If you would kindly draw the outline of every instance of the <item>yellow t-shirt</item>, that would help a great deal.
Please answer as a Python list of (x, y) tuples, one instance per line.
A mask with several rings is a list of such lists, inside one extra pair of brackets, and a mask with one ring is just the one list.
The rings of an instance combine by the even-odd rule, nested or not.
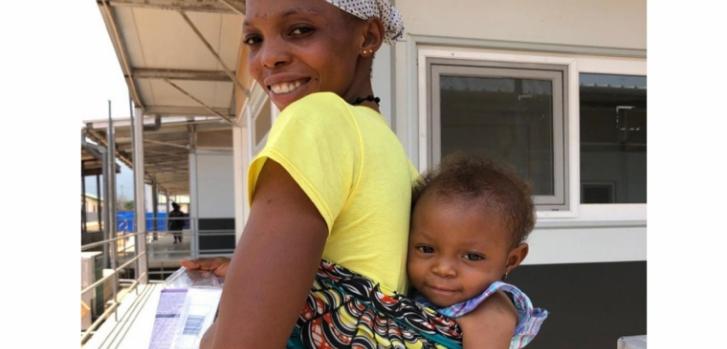
[(284, 168), (308, 196), (326, 222), (329, 231), (322, 257), (380, 283), (382, 290), (388, 293), (407, 291), (406, 260), (412, 182), (417, 175), (396, 135), (391, 131), (381, 115), (368, 107), (350, 105), (334, 93), (321, 92), (309, 95), (291, 104), (282, 111), (269, 133), (266, 145), (250, 164), (248, 180), (248, 200), (251, 201), (257, 178), (267, 158), (272, 159)]

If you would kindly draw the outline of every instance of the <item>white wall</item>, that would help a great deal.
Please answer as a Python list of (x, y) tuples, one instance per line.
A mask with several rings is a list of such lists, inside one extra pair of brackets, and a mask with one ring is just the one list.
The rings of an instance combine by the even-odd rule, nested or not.
[(646, 260), (646, 226), (583, 227), (536, 228), (531, 234), (528, 240), (530, 251), (523, 264), (527, 265), (548, 264), (609, 262), (638, 261)]
[(380, 111), (390, 126), (394, 123), (392, 121), (393, 113), (392, 107), (394, 104), (393, 83), (393, 64), (392, 47), (387, 44), (383, 44), (375, 56), (372, 69), (372, 84), (374, 95), (380, 97)]
[(404, 18), (407, 33), (412, 34), (540, 43), (640, 49), (646, 49), (646, 0), (640, 0), (481, 0), (459, 0), (451, 1), (429, 0), (396, 0), (396, 4)]
[(232, 218), (235, 216), (234, 211), (234, 191), (233, 164), (232, 151), (198, 149), (193, 157), (197, 160), (191, 161), (190, 166), (196, 166), (196, 180), (195, 191), (192, 195), (196, 195), (197, 199), (192, 201), (198, 205), (196, 212), (198, 217), (207, 218)]

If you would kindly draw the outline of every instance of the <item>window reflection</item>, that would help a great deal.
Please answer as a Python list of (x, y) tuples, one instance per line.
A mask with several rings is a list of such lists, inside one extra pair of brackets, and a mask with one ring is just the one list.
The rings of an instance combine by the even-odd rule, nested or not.
[(553, 84), (550, 80), (442, 75), (440, 79), (441, 107), (441, 147), (442, 157), (457, 151), (489, 157), (514, 166), (521, 176), (533, 182), (534, 195), (554, 195), (553, 96)]
[(581, 203), (646, 203), (646, 136), (647, 130), (646, 107), (646, 77), (640, 76), (597, 74), (580, 74), (580, 103)]

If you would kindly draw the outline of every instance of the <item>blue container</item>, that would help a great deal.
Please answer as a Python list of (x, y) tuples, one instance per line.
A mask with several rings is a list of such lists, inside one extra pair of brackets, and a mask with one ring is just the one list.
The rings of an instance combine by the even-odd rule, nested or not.
[[(146, 231), (167, 231), (167, 212), (158, 212), (155, 220), (154, 216), (152, 212), (146, 212), (145, 216), (146, 220)], [(117, 215), (116, 219), (117, 225), (117, 231), (124, 232), (135, 232), (135, 212), (131, 211), (117, 211)], [(156, 222), (156, 227), (153, 226)]]

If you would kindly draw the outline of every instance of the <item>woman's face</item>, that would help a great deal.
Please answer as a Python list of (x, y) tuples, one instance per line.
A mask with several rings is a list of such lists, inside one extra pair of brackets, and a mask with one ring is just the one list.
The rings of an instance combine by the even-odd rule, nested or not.
[(313, 92), (326, 91), (333, 92), (344, 98), (357, 97), (356, 87), (352, 87), (359, 64), (359, 56), (364, 39), (360, 24), (346, 17), (345, 13), (322, 0), (247, 0), (246, 5), (246, 16), (243, 27), (243, 42), (249, 46), (249, 67), (251, 75), (267, 92), (274, 104), (281, 110), (291, 103)]

